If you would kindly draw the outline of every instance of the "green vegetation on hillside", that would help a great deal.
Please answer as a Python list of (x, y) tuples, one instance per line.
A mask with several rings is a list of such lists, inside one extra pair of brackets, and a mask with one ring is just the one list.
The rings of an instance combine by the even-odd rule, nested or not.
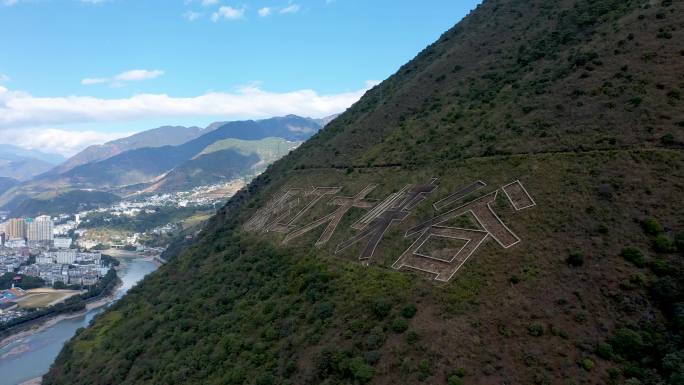
[[(684, 30), (678, 25), (684, 13), (684, 2), (627, 0), (489, 0), (310, 140), (272, 166), (226, 204), (193, 242), (179, 242), (168, 262), (68, 343), (43, 381), (47, 384), (452, 384), (680, 384), (683, 373), (682, 305), (684, 298), (682, 247), (684, 228), (680, 198), (684, 192), (684, 155), (678, 122), (684, 121), (679, 94), (684, 91), (679, 69), (684, 52)], [(366, 267), (358, 261), (358, 245), (336, 254), (337, 246), (360, 232), (350, 228), (367, 210), (353, 207), (345, 216), (327, 244), (313, 247), (324, 228), (320, 227), (286, 244), (278, 232), (247, 232), (244, 223), (283, 189), (340, 185), (340, 196), (353, 196), (370, 184), (378, 185), (367, 197), (379, 201), (409, 184), (424, 184), (436, 177), (438, 188), (405, 219), (391, 224)], [(406, 230), (438, 215), (432, 205), (465, 185), (481, 179), (492, 190), (519, 179), (537, 203), (535, 207), (517, 211), (500, 195), (491, 207), (522, 241), (506, 249), (491, 239), (484, 242), (447, 284), (414, 270), (395, 271), (391, 266), (416, 238), (405, 237)], [(332, 211), (323, 200), (300, 218), (298, 224), (308, 223)]]
[(248, 141), (249, 140), (227, 139), (218, 141), (206, 147), (197, 157), (214, 152), (231, 149), (239, 152), (244, 155), (257, 154), (263, 164), (269, 164), (288, 154), (292, 150), (299, 146), (302, 142), (294, 142), (281, 138), (270, 137), (265, 139)]
[(114, 194), (100, 191), (80, 190), (70, 190), (72, 191), (60, 192), (53, 194), (44, 194), (35, 198), (29, 198), (22, 201), (12, 208), (11, 215), (14, 217), (32, 217), (40, 215), (54, 215), (82, 211), (110, 205), (119, 201), (120, 197)]
[(156, 207), (152, 212), (142, 211), (133, 217), (127, 216), (118, 216), (107, 213), (95, 212), (90, 214), (83, 218), (83, 222), (80, 228), (89, 229), (101, 229), (105, 230), (136, 233), (144, 232), (168, 224), (181, 222), (186, 219), (194, 216), (201, 212), (210, 212), (214, 209), (210, 206), (202, 207), (164, 207)]

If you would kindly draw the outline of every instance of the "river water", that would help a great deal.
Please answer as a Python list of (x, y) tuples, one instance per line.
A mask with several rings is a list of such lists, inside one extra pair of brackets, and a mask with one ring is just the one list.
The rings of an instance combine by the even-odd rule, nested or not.
[[(45, 374), (65, 343), (73, 336), (78, 328), (87, 326), (94, 317), (103, 311), (105, 307), (89, 310), (86, 314), (80, 316), (63, 320), (41, 331), (13, 342), (4, 347), (0, 348), (0, 385), (16, 385)], [(148, 259), (126, 257), (121, 259), (122, 266), (118, 273), (123, 285), (116, 291), (116, 299), (120, 298), (132, 287), (146, 275), (156, 270), (157, 264)]]

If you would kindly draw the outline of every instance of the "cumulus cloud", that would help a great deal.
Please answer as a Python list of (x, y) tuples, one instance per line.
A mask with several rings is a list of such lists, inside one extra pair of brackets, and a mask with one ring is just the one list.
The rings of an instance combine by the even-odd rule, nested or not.
[(261, 17), (266, 17), (272, 14), (272, 10), (273, 11), (271, 7), (265, 7), (258, 9), (258, 15)]
[(157, 70), (145, 70), (135, 69), (137, 70), (132, 70), (121, 73), (115, 76), (114, 79), (118, 81), (140, 81), (144, 80), (153, 79), (163, 75), (165, 71)]
[(299, 4), (288, 4), (290, 5), (281, 8), (275, 7), (264, 7), (257, 10), (258, 15), (261, 17), (267, 17), (271, 15), (276, 12), (280, 14), (291, 14), (299, 12), (300, 8), (301, 8)]
[(73, 155), (88, 146), (102, 143), (131, 135), (132, 133), (127, 132), (117, 133), (106, 133), (90, 130), (68, 130), (52, 128), (28, 128), (12, 129), (2, 131), (7, 134), (0, 137), (0, 142), (4, 142), (25, 148), (38, 150), (49, 153), (57, 153), (68, 157)]
[(345, 110), (360, 98), (374, 83), (370, 83), (361, 90), (327, 95), (323, 95), (309, 89), (278, 93), (264, 90), (255, 85), (242, 87), (234, 92), (212, 92), (193, 97), (174, 97), (164, 94), (140, 94), (121, 99), (105, 99), (86, 96), (36, 97), (23, 92), (10, 90), (0, 85), (0, 130), (42, 126), (102, 122), (121, 122), (152, 118), (166, 118), (218, 117), (222, 119), (261, 118), (289, 114), (317, 117), (322, 117)]
[(300, 5), (296, 4), (291, 4), (281, 9), (279, 12), (282, 14), (297, 13), (300, 9)]
[(183, 17), (189, 21), (194, 21), (198, 19), (202, 16), (202, 14), (197, 12), (192, 11), (188, 11), (183, 14)]
[(89, 85), (102, 84), (106, 83), (114, 87), (122, 87), (125, 83), (153, 79), (163, 75), (165, 71), (157, 70), (150, 70), (136, 69), (123, 72), (110, 78), (105, 77), (89, 78), (85, 78), (81, 80), (81, 85)]
[(212, 21), (217, 22), (222, 19), (227, 20), (232, 20), (243, 19), (245, 12), (245, 8), (234, 8), (230, 6), (221, 6), (216, 12), (212, 13), (211, 18)]
[(109, 79), (107, 78), (85, 78), (81, 80), (81, 84), (86, 85), (91, 85), (105, 83), (109, 82)]

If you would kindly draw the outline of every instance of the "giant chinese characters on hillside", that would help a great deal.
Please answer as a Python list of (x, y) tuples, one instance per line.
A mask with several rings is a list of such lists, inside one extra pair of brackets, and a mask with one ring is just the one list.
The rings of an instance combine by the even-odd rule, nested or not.
[[(283, 235), (282, 243), (286, 244), (318, 228), (325, 227), (314, 246), (321, 247), (328, 243), (345, 216), (353, 207), (366, 210), (365, 214), (351, 225), (355, 233), (349, 238), (339, 243), (333, 250), (336, 255), (344, 253), (352, 246), (360, 245), (359, 261), (366, 264), (373, 258), (387, 231), (393, 226), (399, 226), (438, 188), (438, 180), (434, 179), (423, 184), (409, 184), (380, 201), (366, 198), (378, 186), (373, 184), (367, 186), (352, 196), (340, 196), (342, 187), (289, 188), (277, 195), (250, 218), (244, 226), (245, 230), (257, 233), (274, 233)], [(494, 189), (479, 179), (458, 189), (432, 204), (435, 214), (431, 219), (405, 230), (404, 237), (416, 239), (392, 264), (393, 269), (416, 269), (430, 274), (438, 281), (448, 282), (485, 241), (491, 239), (506, 250), (522, 241), (499, 217), (492, 206), (501, 193), (516, 212), (534, 207), (536, 203), (519, 180)], [(308, 223), (302, 223), (306, 215), (314, 206), (325, 203), (332, 208), (328, 213)], [(454, 225), (454, 220), (462, 217), (473, 218), (472, 225)], [(448, 241), (451, 247), (430, 247)]]

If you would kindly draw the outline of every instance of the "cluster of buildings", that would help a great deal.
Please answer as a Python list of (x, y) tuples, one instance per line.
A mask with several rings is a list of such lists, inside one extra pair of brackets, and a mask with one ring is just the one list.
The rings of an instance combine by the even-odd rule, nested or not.
[(16, 288), (12, 288), (8, 290), (0, 290), (0, 324), (22, 316), (28, 312), (22, 309), (17, 307), (15, 301), (19, 298), (25, 295), (24, 289)]
[[(60, 234), (61, 229), (57, 231), (53, 219), (48, 216), (41, 216), (34, 218), (11, 218), (0, 225), (0, 274), (13, 273), (42, 278), (47, 285), (53, 285), (59, 281), (67, 285), (93, 285), (108, 272), (108, 267), (102, 266), (101, 253), (82, 252), (72, 247), (73, 238), (66, 236), (55, 236), (55, 233)], [(72, 229), (78, 225), (78, 215), (74, 225), (67, 223), (66, 228)]]
[(108, 272), (109, 267), (102, 266), (101, 257), (101, 253), (80, 252), (75, 249), (65, 249), (67, 250), (45, 251), (38, 255), (34, 264), (19, 267), (18, 273), (24, 275), (38, 277), (42, 279), (48, 284), (53, 285), (59, 281), (67, 285), (81, 285), (86, 286), (93, 285)]
[(0, 241), (2, 245), (13, 248), (18, 247), (23, 247), (30, 243), (37, 244), (48, 244), (53, 242), (54, 238), (54, 223), (51, 217), (45, 215), (34, 218), (12, 218), (0, 225)]
[(13, 250), (4, 248), (0, 248), (0, 275), (10, 272), (15, 272), (19, 267), (28, 263), (30, 257), (28, 250)]

